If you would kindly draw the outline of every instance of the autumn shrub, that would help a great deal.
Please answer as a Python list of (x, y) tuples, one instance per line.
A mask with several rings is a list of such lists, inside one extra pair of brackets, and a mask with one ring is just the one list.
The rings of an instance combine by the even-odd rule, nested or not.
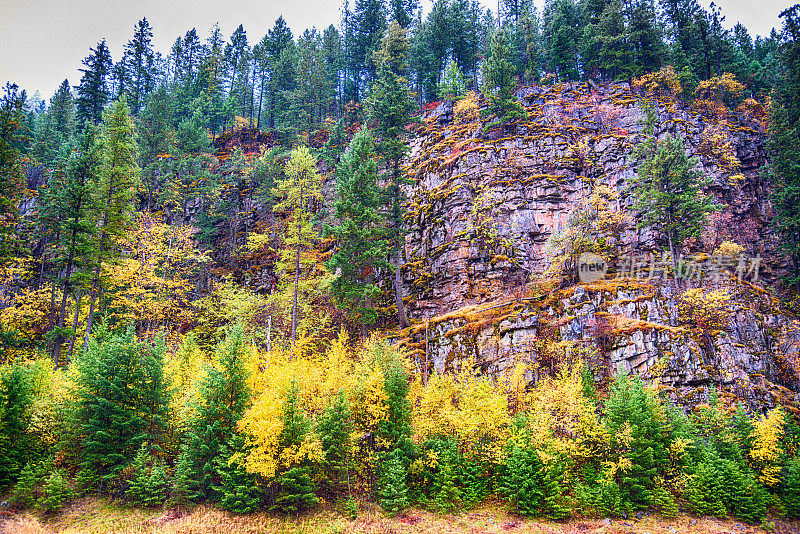
[(682, 323), (692, 326), (698, 332), (712, 336), (728, 327), (730, 320), (730, 295), (724, 290), (709, 290), (702, 288), (689, 288), (680, 295), (678, 303), (679, 309), (679, 318)]

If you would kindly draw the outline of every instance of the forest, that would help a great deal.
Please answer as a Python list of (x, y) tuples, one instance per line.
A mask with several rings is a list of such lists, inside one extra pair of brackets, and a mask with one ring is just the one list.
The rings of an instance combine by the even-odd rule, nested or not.
[[(380, 517), (414, 518), (413, 509), (444, 515), (496, 505), (513, 515), (551, 521), (707, 517), (791, 530), (800, 516), (800, 334), (800, 300), (800, 4), (780, 13), (782, 28), (754, 38), (742, 23), (732, 24), (714, 2), (707, 10), (695, 0), (546, 0), (540, 12), (531, 0), (501, 0), (496, 14), (472, 0), (436, 0), (426, 14), (414, 0), (345, 0), (339, 22), (295, 36), (282, 16), (267, 30), (239, 26), (228, 39), (215, 24), (206, 35), (192, 27), (166, 51), (154, 50), (151, 23), (140, 19), (120, 58), (112, 58), (105, 40), (91, 43), (78, 80), (64, 80), (48, 102), (9, 81), (0, 100), (0, 514), (0, 528), (34, 516), (45, 522), (92, 498), (138, 510), (191, 510), (204, 505), (231, 513), (298, 519), (325, 510), (352, 522), (380, 506)], [(569, 204), (568, 216), (550, 225), (540, 253), (524, 253), (497, 195), (532, 183)], [(705, 379), (667, 379), (675, 350), (661, 347), (644, 372), (610, 363), (622, 337), (645, 332), (686, 339)], [(587, 252), (612, 265), (635, 252), (669, 253), (664, 279), (580, 282), (578, 262)], [(683, 253), (723, 259), (732, 271), (745, 251), (765, 257), (760, 281), (690, 279), (680, 274)], [(720, 339), (744, 339), (741, 316), (760, 313), (749, 339), (764, 344), (745, 380), (722, 375)], [(443, 349), (490, 329), (500, 340), (511, 324), (536, 324), (536, 334), (498, 364), (484, 350)], [(438, 238), (431, 228), (457, 218), (447, 200), (467, 193), (456, 183), (469, 167), (490, 168), (493, 178), (469, 191), (463, 232)], [(635, 309), (636, 318), (598, 309), (585, 336), (571, 331), (586, 293)], [(435, 262), (459, 239), (458, 262), (471, 265), (468, 292), (436, 284), (452, 274)], [(541, 146), (571, 169), (569, 177), (519, 151)], [(601, 146), (619, 142), (623, 179), (600, 160)], [(669, 318), (654, 317), (653, 294), (673, 310)], [(757, 220), (758, 228), (733, 229), (739, 216)], [(700, 128), (696, 144), (679, 131)], [(739, 209), (744, 199), (764, 209)]]

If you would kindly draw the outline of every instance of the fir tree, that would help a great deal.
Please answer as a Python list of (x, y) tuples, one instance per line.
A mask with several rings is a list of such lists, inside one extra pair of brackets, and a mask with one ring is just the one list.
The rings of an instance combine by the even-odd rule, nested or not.
[(42, 490), (42, 496), (39, 501), (41, 508), (44, 513), (51, 513), (60, 510), (64, 503), (71, 499), (73, 496), (67, 476), (61, 469), (52, 472), (44, 482)]
[(401, 187), (403, 180), (401, 165), (403, 157), (408, 149), (405, 142), (408, 135), (407, 127), (411, 120), (411, 113), (415, 107), (410, 95), (407, 76), (408, 45), (405, 32), (396, 22), (392, 22), (382, 41), (380, 52), (376, 56), (378, 63), (377, 78), (372, 88), (372, 93), (369, 104), (369, 119), (378, 144), (378, 151), (387, 167), (385, 201), (389, 230), (389, 248), (393, 258), (395, 299), (400, 327), (404, 327), (410, 324), (406, 315), (403, 303), (401, 269), (403, 263), (404, 223), (402, 204), (403, 194)]
[(221, 484), (218, 490), (221, 495), (220, 504), (223, 509), (239, 514), (250, 513), (259, 509), (262, 495), (262, 491), (258, 486), (255, 476), (247, 471), (239, 456), (247, 453), (244, 436), (237, 433), (231, 438), (228, 447), (223, 448), (222, 452), (216, 459), (218, 476), (221, 480)]
[(28, 371), (20, 364), (13, 364), (0, 370), (0, 488), (5, 488), (14, 482), (30, 459), (32, 443), (28, 430), (31, 415), (30, 410), (33, 401), (31, 380)]
[(84, 349), (88, 347), (88, 340), (91, 335), (96, 302), (101, 288), (101, 276), (102, 262), (115, 259), (119, 255), (118, 245), (125, 235), (133, 210), (133, 199), (139, 180), (139, 168), (137, 162), (137, 149), (134, 137), (134, 126), (126, 100), (122, 97), (104, 114), (103, 127), (103, 138), (104, 142), (102, 171), (92, 185), (98, 212), (99, 223), (98, 239), (94, 253), (94, 267)]
[(711, 184), (711, 178), (705, 178), (693, 168), (699, 163), (696, 158), (687, 158), (683, 139), (668, 136), (662, 139), (655, 136), (657, 112), (647, 104), (644, 109), (646, 117), (644, 133), (647, 137), (635, 150), (634, 155), (639, 161), (636, 177), (631, 184), (631, 191), (635, 201), (634, 209), (642, 215), (637, 222), (637, 228), (654, 227), (666, 239), (676, 276), (678, 256), (686, 240), (700, 235), (701, 230), (705, 227), (708, 214), (719, 208), (712, 198), (704, 195), (703, 190)]
[(379, 295), (378, 272), (388, 266), (385, 261), (387, 246), (379, 212), (380, 202), (380, 191), (377, 181), (377, 165), (372, 137), (368, 130), (362, 129), (354, 136), (337, 169), (337, 189), (338, 197), (335, 203), (336, 217), (339, 221), (338, 225), (327, 228), (327, 232), (338, 239), (338, 246), (328, 263), (329, 271), (336, 273), (331, 284), (331, 290), (340, 308), (348, 311), (365, 324), (371, 324), (377, 318), (371, 300)]
[(491, 47), (491, 53), (484, 64), (484, 81), (483, 92), (489, 103), (488, 108), (482, 112), (487, 116), (494, 115), (496, 120), (485, 127), (490, 129), (498, 125), (517, 119), (526, 118), (525, 110), (515, 97), (516, 81), (514, 74), (514, 67), (510, 60), (511, 51), (509, 42), (510, 38), (507, 31), (499, 30), (492, 36)]
[(110, 95), (107, 83), (107, 77), (111, 71), (112, 61), (110, 52), (104, 39), (98, 43), (96, 48), (90, 48), (91, 55), (83, 60), (83, 64), (86, 68), (80, 70), (83, 74), (77, 90), (77, 96), (76, 100), (78, 123), (89, 122), (96, 125), (100, 123), (103, 111)]
[(781, 13), (784, 23), (785, 42), (781, 43), (778, 55), (783, 75), (776, 85), (771, 112), (769, 147), (772, 155), (771, 172), (775, 185), (773, 196), (773, 206), (774, 212), (773, 225), (780, 237), (780, 248), (790, 260), (790, 270), (784, 279), (800, 293), (800, 212), (796, 209), (800, 202), (800, 132), (797, 125), (800, 121), (800, 103), (797, 98), (800, 87), (800, 6), (796, 5)]
[[(314, 493), (315, 487), (309, 474), (309, 466), (302, 463), (295, 463), (285, 471), (278, 475), (276, 479), (279, 488), (279, 492), (271, 509), (279, 510), (285, 513), (296, 513), (314, 506), (319, 501)], [(283, 405), (283, 427), (278, 441), (281, 450), (292, 450), (298, 448), (305, 440), (310, 428), (310, 422), (306, 417), (299, 403), (299, 393), (296, 383), (292, 383), (291, 388), (286, 393)]]
[(35, 493), (39, 485), (39, 482), (36, 476), (36, 471), (33, 465), (29, 461), (22, 470), (13, 491), (14, 503), (23, 508), (30, 508), (36, 503), (36, 497)]
[(125, 333), (110, 335), (107, 340), (90, 338), (89, 348), (76, 360), (78, 375), (78, 387), (76, 393), (76, 410), (83, 442), (83, 468), (96, 473), (100, 484), (107, 487), (129, 463), (143, 444), (150, 449), (157, 448), (165, 428), (164, 416), (169, 402), (163, 377), (163, 356), (165, 348), (162, 340), (154, 345), (135, 342), (133, 328), (129, 327)]
[(340, 392), (332, 403), (326, 410), (320, 420), (317, 430), (319, 435), (323, 453), (322, 460), (322, 465), (324, 480), (331, 493), (339, 493), (346, 482), (349, 492), (349, 458), (351, 451), (351, 437), (352, 425), (350, 421), (350, 410), (344, 393)]
[(505, 466), (505, 473), (500, 483), (499, 490), (522, 515), (543, 516), (552, 519), (562, 519), (568, 515), (569, 511), (560, 504), (561, 496), (561, 489), (554, 468), (546, 466), (541, 460), (537, 451), (531, 448), (525, 448), (515, 447), (507, 458)]
[[(663, 468), (666, 464), (668, 442), (664, 430), (665, 419), (660, 405), (656, 399), (646, 391), (638, 377), (632, 380), (627, 377), (618, 377), (611, 388), (605, 410), (605, 423), (611, 435), (611, 446), (623, 458), (630, 462), (630, 467), (617, 473), (623, 508), (629, 510), (644, 509), (654, 504), (655, 486)], [(623, 428), (630, 431), (622, 432)]]
[(21, 154), (18, 147), (20, 135), (23, 127), (24, 91), (20, 94), (17, 86), (7, 83), (0, 104), (0, 262), (4, 263), (8, 256), (14, 251), (17, 239), (15, 229), (19, 216), (19, 208), (17, 202), (23, 190), (24, 178), (21, 161)]
[(383, 508), (393, 516), (404, 509), (409, 505), (408, 492), (406, 481), (406, 470), (404, 458), (404, 452), (400, 449), (394, 449), (391, 453), (387, 455), (380, 466), (380, 470), (382, 474), (379, 493), (380, 503)]
[(190, 421), (186, 449), (187, 460), (191, 465), (189, 478), (196, 491), (190, 498), (195, 499), (206, 497), (218, 499), (221, 497), (218, 490), (220, 481), (217, 469), (220, 461), (228, 459), (227, 440), (237, 432), (236, 426), (249, 403), (250, 391), (247, 382), (248, 374), (245, 365), (248, 349), (243, 328), (239, 323), (231, 328), (226, 337), (218, 346), (216, 355), (217, 365), (206, 367), (205, 373), (198, 386), (199, 399), (195, 407), (196, 416)]

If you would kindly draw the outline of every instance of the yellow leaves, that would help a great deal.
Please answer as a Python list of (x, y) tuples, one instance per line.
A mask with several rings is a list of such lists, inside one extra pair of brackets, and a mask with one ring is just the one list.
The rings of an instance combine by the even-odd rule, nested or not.
[[(13, 305), (0, 311), (0, 324), (6, 330), (15, 330), (30, 342), (34, 341), (42, 335), (47, 328), (50, 309), (51, 289), (44, 287), (36, 290), (28, 289), (23, 289), (15, 295)], [(60, 298), (60, 292), (57, 292), (56, 296)]]
[[(318, 438), (311, 431), (299, 446), (280, 448), (279, 440), (283, 426), (283, 400), (288, 390), (293, 386), (297, 388), (299, 405), (306, 415), (313, 418), (320, 415), (332, 402), (339, 391), (352, 392), (356, 385), (356, 373), (347, 349), (348, 337), (344, 332), (331, 346), (327, 353), (301, 354), (293, 358), (290, 350), (273, 350), (270, 354), (259, 355), (258, 364), (251, 367), (252, 388), (255, 393), (253, 404), (240, 421), (240, 429), (248, 434), (248, 439), (252, 447), (245, 461), (246, 469), (271, 479), (279, 470), (296, 464), (305, 459), (317, 459), (321, 457), (322, 451)], [(380, 391), (383, 391), (383, 380), (380, 376)], [(381, 405), (383, 398), (376, 401)]]
[(506, 398), (496, 385), (487, 379), (472, 376), (473, 362), (465, 362), (457, 376), (449, 374), (432, 374), (425, 386), (419, 378), (411, 384), (409, 395), (413, 404), (412, 423), (416, 441), (423, 442), (429, 438), (437, 436), (446, 436), (454, 438), (465, 455), (469, 457), (480, 454), (494, 461), (499, 461), (503, 456), (503, 449), (508, 436), (508, 425), (509, 421)]
[(744, 251), (744, 247), (732, 241), (725, 240), (714, 250), (713, 255), (717, 255), (726, 256), (734, 258), (738, 258)]
[(665, 66), (659, 70), (634, 79), (632, 85), (636, 88), (643, 88), (647, 93), (669, 98), (674, 99), (682, 93), (682, 88), (677, 75), (672, 66)]
[(478, 95), (473, 91), (469, 91), (465, 97), (454, 104), (454, 122), (458, 125), (472, 123), (477, 121), (479, 112), (478, 103)]
[(779, 407), (772, 410), (767, 416), (763, 416), (754, 424), (753, 435), (754, 440), (752, 449), (750, 452), (751, 466), (759, 472), (759, 481), (770, 487), (777, 485), (780, 481), (780, 459), (782, 452), (781, 442), (784, 435), (785, 416), (783, 410)]
[(706, 332), (711, 335), (726, 328), (730, 320), (730, 295), (724, 290), (713, 290), (709, 291), (702, 288), (692, 288), (684, 291), (679, 300), (679, 318), (682, 323), (692, 325), (701, 332)]

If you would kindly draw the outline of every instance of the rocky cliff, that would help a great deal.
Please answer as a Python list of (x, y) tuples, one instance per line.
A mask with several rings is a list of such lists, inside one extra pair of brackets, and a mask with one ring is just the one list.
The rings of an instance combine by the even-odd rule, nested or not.
[(452, 369), (470, 357), (485, 371), (499, 376), (521, 360), (546, 365), (536, 342), (546, 339), (575, 340), (594, 349), (595, 364), (607, 375), (629, 371), (660, 382), (682, 400), (701, 401), (711, 385), (718, 385), (754, 406), (769, 406), (779, 400), (793, 405), (799, 384), (795, 361), (798, 325), (759, 284), (737, 281), (732, 272), (697, 278), (687, 285), (719, 290), (729, 298), (720, 309), (725, 319), (718, 331), (703, 330), (689, 312), (681, 313), (682, 293), (669, 281), (619, 278), (576, 287), (546, 287), (545, 279), (552, 280), (553, 236), (562, 232), (570, 219), (600, 187), (610, 191), (611, 211), (623, 216), (612, 246), (618, 264), (626, 257), (664, 249), (652, 228), (637, 229), (628, 187), (637, 167), (631, 151), (642, 138), (642, 97), (654, 101), (658, 114), (657, 135), (683, 136), (688, 154), (699, 158), (696, 170), (713, 179), (705, 194), (713, 195), (724, 208), (712, 216), (702, 238), (688, 244), (685, 254), (709, 254), (723, 241), (739, 244), (746, 256), (760, 257), (759, 282), (772, 282), (782, 267), (770, 229), (770, 188), (765, 171), (763, 110), (741, 107), (734, 112), (684, 107), (675, 100), (643, 94), (627, 85), (563, 84), (522, 89), (517, 95), (528, 111), (528, 120), (511, 127), (486, 133), (479, 112), (482, 102), (476, 98), (456, 105), (445, 101), (422, 116), (408, 163), (406, 266), (403, 271), (410, 314), (416, 321), (403, 340), (423, 364), (438, 370)]

